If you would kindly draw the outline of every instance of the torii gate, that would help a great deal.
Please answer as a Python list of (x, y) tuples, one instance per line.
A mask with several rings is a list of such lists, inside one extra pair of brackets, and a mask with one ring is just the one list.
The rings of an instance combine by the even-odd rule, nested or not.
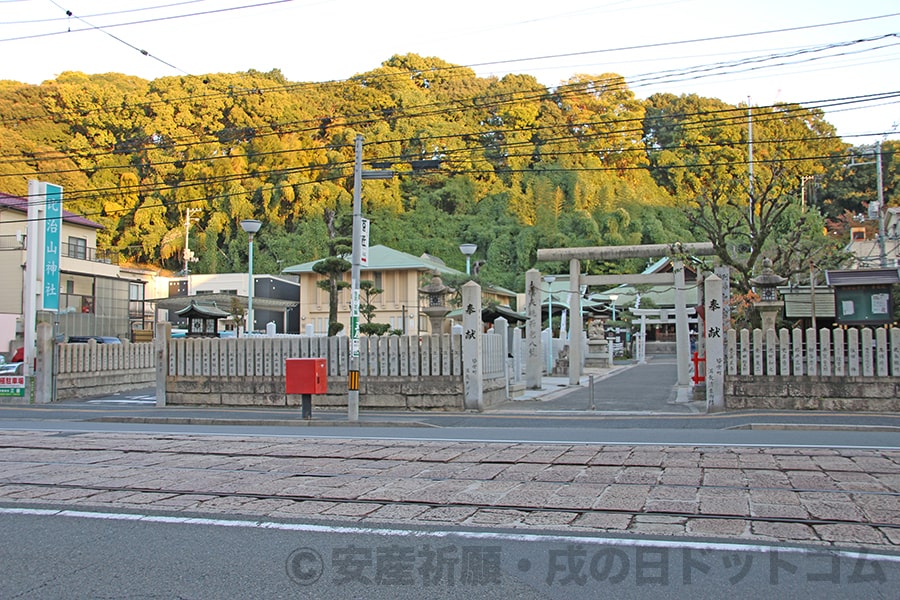
[[(690, 346), (685, 294), (685, 282), (682, 255), (706, 256), (715, 254), (712, 242), (688, 243), (546, 249), (537, 250), (537, 261), (569, 261), (570, 267), (569, 285), (570, 307), (577, 307), (581, 284), (598, 286), (626, 284), (674, 285), (676, 317), (676, 352), (679, 388), (686, 390), (689, 386), (690, 362)], [(528, 318), (526, 333), (528, 349), (526, 376), (526, 388), (540, 390), (542, 369), (540, 347), (540, 271), (531, 268), (526, 274), (526, 307)], [(613, 260), (631, 258), (650, 258), (665, 256), (673, 258), (673, 273), (581, 276), (581, 260)], [(582, 347), (583, 323), (580, 315), (573, 315), (570, 332), (569, 363), (569, 385), (578, 385), (582, 374)]]

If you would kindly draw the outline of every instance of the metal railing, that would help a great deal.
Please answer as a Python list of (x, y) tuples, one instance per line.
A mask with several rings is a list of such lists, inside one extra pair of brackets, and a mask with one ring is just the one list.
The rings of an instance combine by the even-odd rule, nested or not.
[(111, 250), (102, 250), (66, 242), (61, 243), (61, 252), (62, 256), (79, 260), (116, 265), (119, 263), (119, 256), (117, 251)]

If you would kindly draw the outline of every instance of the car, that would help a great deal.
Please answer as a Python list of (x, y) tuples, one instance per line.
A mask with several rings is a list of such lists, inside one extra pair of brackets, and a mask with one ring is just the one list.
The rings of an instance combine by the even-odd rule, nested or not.
[(110, 336), (71, 336), (67, 339), (68, 343), (87, 343), (92, 340), (100, 344), (121, 344), (121, 340), (119, 338)]
[(0, 375), (20, 375), (23, 373), (22, 368), (24, 363), (20, 362), (12, 362), (8, 363), (0, 364)]

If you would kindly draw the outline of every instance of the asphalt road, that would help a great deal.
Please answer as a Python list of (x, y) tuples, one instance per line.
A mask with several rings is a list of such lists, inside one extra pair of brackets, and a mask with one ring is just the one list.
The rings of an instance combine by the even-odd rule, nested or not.
[(695, 540), (614, 538), (560, 533), (526, 533), (494, 530), (444, 529), (361, 528), (345, 522), (336, 524), (236, 520), (155, 514), (109, 513), (0, 508), (0, 530), (6, 543), (0, 545), (0, 597), (5, 599), (114, 598), (158, 598), (221, 599), (225, 598), (408, 599), (419, 598), (475, 600), (501, 598), (530, 599), (609, 598), (632, 599), (739, 599), (778, 598), (859, 599), (895, 598), (900, 575), (900, 558), (891, 555)]

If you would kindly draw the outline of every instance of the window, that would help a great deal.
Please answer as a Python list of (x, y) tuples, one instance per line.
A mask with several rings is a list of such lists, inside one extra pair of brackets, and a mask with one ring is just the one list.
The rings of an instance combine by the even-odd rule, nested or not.
[(145, 286), (144, 282), (129, 282), (129, 317), (132, 319), (143, 319), (145, 315), (145, 307), (144, 303), (145, 297)]
[(87, 240), (83, 238), (79, 238), (70, 236), (68, 239), (68, 257), (84, 260), (87, 258)]

